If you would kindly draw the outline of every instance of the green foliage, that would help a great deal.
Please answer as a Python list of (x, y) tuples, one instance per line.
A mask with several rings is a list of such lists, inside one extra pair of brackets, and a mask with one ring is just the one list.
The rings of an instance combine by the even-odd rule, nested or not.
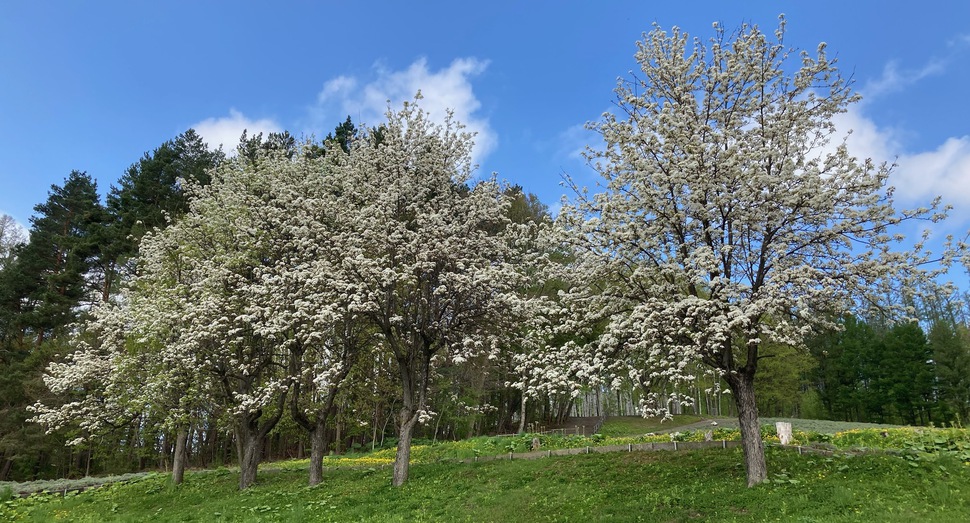
[(70, 454), (63, 446), (62, 436), (47, 437), (41, 427), (26, 423), (29, 415), (25, 408), (47, 393), (40, 376), (48, 363), (60, 359), (66, 353), (62, 336), (67, 333), (69, 325), (79, 319), (89, 304), (98, 300), (99, 277), (96, 268), (100, 250), (99, 231), (103, 230), (105, 217), (93, 179), (85, 173), (73, 170), (61, 186), (52, 185), (47, 201), (35, 207), (29, 242), (14, 249), (12, 260), (7, 260), (0, 272), (0, 481), (9, 477), (24, 479), (40, 474), (71, 474), (70, 465), (61, 469), (62, 457)]
[(943, 415), (947, 421), (970, 419), (970, 330), (964, 325), (957, 325), (949, 321), (937, 321), (932, 324), (928, 337), (928, 342), (932, 354), (941, 406), (945, 409)]
[(108, 240), (111, 248), (122, 263), (136, 254), (138, 242), (147, 232), (164, 226), (188, 211), (188, 199), (183, 190), (186, 181), (205, 186), (210, 182), (210, 171), (223, 160), (223, 153), (209, 151), (206, 145), (195, 131), (191, 129), (171, 140), (167, 141), (150, 153), (145, 153), (141, 159), (130, 166), (107, 197), (107, 207), (114, 219)]
[(755, 381), (755, 387), (759, 414), (766, 416), (801, 416), (803, 397), (810, 383), (809, 379), (818, 362), (808, 353), (802, 349), (786, 345), (772, 344), (763, 344)]
[(98, 251), (97, 233), (105, 218), (97, 191), (97, 185), (88, 174), (73, 170), (62, 186), (52, 185), (47, 202), (35, 206), (35, 216), (31, 219), (30, 242), (15, 250), (16, 262), (4, 275), (10, 287), (4, 294), (8, 302), (1, 304), (15, 315), (13, 328), (9, 332), (34, 339), (37, 346), (46, 339), (59, 333), (78, 317), (78, 306), (89, 298), (91, 281), (88, 277)]
[(503, 192), (510, 198), (510, 204), (507, 214), (508, 218), (514, 223), (521, 224), (532, 222), (538, 223), (551, 218), (548, 210), (548, 206), (542, 203), (535, 194), (525, 192), (521, 186), (516, 185), (508, 188)]
[(346, 120), (335, 128), (334, 132), (328, 134), (324, 141), (324, 145), (338, 146), (346, 153), (350, 153), (350, 147), (353, 139), (357, 137), (358, 133), (356, 126), (354, 125), (350, 116), (348, 115)]
[[(863, 321), (849, 315), (842, 320), (842, 331), (821, 334), (810, 341), (811, 352), (818, 365), (814, 374), (816, 389), (827, 416), (840, 420), (924, 425), (947, 420), (935, 397), (941, 366), (933, 364), (934, 352), (918, 323), (901, 323), (880, 331)], [(945, 338), (944, 334), (938, 332), (938, 339)], [(954, 362), (956, 357), (944, 358)]]
[(865, 448), (906, 450), (916, 456), (935, 455), (948, 455), (970, 465), (970, 430), (959, 428), (925, 428), (901, 427), (884, 429), (855, 429), (837, 433), (832, 438), (831, 442), (840, 448)]

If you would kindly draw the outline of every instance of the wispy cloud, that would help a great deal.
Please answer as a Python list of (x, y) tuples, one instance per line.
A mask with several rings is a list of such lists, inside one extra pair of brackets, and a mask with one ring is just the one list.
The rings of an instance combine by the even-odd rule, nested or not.
[(271, 119), (250, 119), (234, 108), (230, 108), (228, 116), (205, 119), (191, 126), (199, 133), (210, 148), (216, 149), (221, 146), (230, 154), (234, 154), (240, 138), (244, 130), (251, 136), (260, 133), (268, 134), (274, 132), (279, 132), (283, 129), (278, 123)]
[(887, 94), (904, 90), (908, 87), (929, 77), (944, 74), (951, 65), (962, 67), (966, 50), (970, 48), (970, 34), (961, 34), (946, 40), (946, 50), (942, 52), (942, 56), (931, 57), (922, 64), (912, 67), (903, 67), (895, 60), (889, 62), (884, 66), (881, 76), (875, 79), (870, 79), (860, 90), (867, 100)]
[(948, 61), (944, 59), (933, 59), (920, 67), (911, 69), (901, 69), (895, 61), (891, 61), (884, 66), (882, 74), (879, 78), (867, 82), (861, 91), (866, 98), (874, 98), (889, 93), (903, 90), (910, 85), (914, 84), (925, 78), (944, 73)]
[(599, 135), (594, 131), (587, 129), (585, 124), (577, 124), (567, 128), (559, 133), (556, 140), (557, 146), (557, 157), (565, 157), (571, 160), (586, 162), (584, 154), (587, 152), (587, 145), (590, 140), (596, 140)]
[(399, 108), (404, 101), (411, 100), (420, 89), (423, 97), (419, 105), (435, 120), (442, 121), (450, 108), (454, 113), (456, 120), (464, 124), (469, 132), (475, 133), (474, 142), (473, 161), (478, 164), (497, 146), (498, 138), (487, 117), (480, 114), (481, 104), (474, 91), (471, 80), (486, 70), (489, 62), (470, 58), (455, 59), (448, 67), (437, 70), (430, 70), (426, 59), (420, 58), (403, 70), (392, 70), (379, 63), (373, 67), (371, 78), (364, 80), (351, 76), (338, 76), (327, 81), (317, 96), (316, 104), (310, 108), (310, 131), (324, 134), (349, 114), (357, 124), (377, 125), (383, 119), (389, 103), (392, 108)]
[(952, 39), (948, 43), (949, 47), (970, 46), (970, 34), (961, 34)]

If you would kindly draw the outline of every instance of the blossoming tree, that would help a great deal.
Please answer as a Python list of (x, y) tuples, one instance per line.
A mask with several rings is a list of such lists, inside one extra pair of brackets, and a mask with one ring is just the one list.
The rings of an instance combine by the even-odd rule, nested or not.
[(434, 366), (449, 357), (458, 362), (496, 349), (495, 334), (514, 317), (518, 307), (514, 291), (521, 281), (508, 259), (512, 247), (506, 215), (508, 202), (497, 183), (487, 180), (468, 187), (473, 168), (470, 164), (471, 136), (448, 116), (443, 125), (434, 124), (415, 102), (405, 103), (401, 110), (387, 113), (388, 122), (352, 142), (349, 152), (338, 159), (338, 178), (347, 182), (344, 197), (350, 199), (355, 242), (346, 246), (358, 284), (365, 286), (370, 318), (381, 336), (381, 345), (396, 361), (402, 395), (398, 417), (399, 439), (392, 484), (403, 485), (408, 477), (412, 434), (417, 423), (432, 416), (427, 405), (429, 380)]
[[(690, 362), (699, 361), (716, 370), (729, 386), (737, 404), (749, 486), (765, 480), (767, 474), (753, 385), (764, 342), (799, 344), (807, 329), (826, 321), (819, 311), (839, 312), (860, 299), (878, 301), (882, 282), (904, 282), (929, 276), (917, 269), (925, 253), (898, 251), (893, 227), (907, 220), (941, 218), (935, 207), (897, 212), (887, 180), (891, 166), (853, 157), (843, 141), (833, 143), (833, 118), (858, 99), (820, 43), (815, 53), (795, 53), (783, 43), (784, 18), (773, 37), (748, 24), (729, 34), (719, 28), (706, 44), (675, 28), (669, 33), (658, 27), (643, 36), (635, 55), (641, 73), (617, 84), (617, 114), (607, 113), (592, 127), (603, 137), (604, 148), (589, 151), (589, 159), (603, 178), (603, 191), (592, 195), (577, 187), (576, 203), (563, 209), (560, 222), (570, 229), (584, 280), (594, 284), (574, 287), (569, 295), (607, 323), (596, 350), (626, 363), (629, 376), (648, 388), (658, 383), (689, 379)], [(653, 405), (652, 411), (664, 411), (666, 405)]]
[[(213, 175), (213, 183), (204, 187), (189, 185), (190, 212), (167, 228), (150, 233), (141, 241), (138, 272), (116, 307), (107, 308), (88, 329), (97, 342), (89, 343), (80, 338), (71, 361), (50, 367), (47, 382), (53, 391), (67, 391), (87, 382), (92, 393), (72, 404), (57, 407), (38, 405), (38, 420), (52, 427), (63, 426), (66, 419), (83, 415), (78, 405), (91, 406), (83, 412), (97, 412), (87, 424), (131, 411), (166, 410), (165, 419), (179, 428), (181, 442), (195, 405), (212, 401), (230, 414), (240, 463), (240, 489), (254, 484), (265, 437), (282, 418), (289, 395), (312, 395), (322, 399), (310, 405), (294, 400), (292, 410), (297, 422), (310, 431), (312, 446), (311, 482), (320, 482), (328, 402), (338, 391), (363, 344), (350, 340), (361, 327), (354, 325), (354, 314), (360, 311), (358, 288), (340, 277), (347, 272), (343, 266), (339, 198), (323, 159), (294, 151), (265, 150), (228, 160)], [(118, 406), (110, 410), (98, 405)]]

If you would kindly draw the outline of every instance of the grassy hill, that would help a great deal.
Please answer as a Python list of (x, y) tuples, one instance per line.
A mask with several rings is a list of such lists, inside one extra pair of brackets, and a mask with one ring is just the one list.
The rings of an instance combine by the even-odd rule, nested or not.
[[(712, 421), (717, 423), (716, 427), (737, 429), (739, 425), (738, 419), (734, 417), (701, 417), (689, 415), (679, 415), (670, 420), (662, 421), (656, 418), (645, 418), (638, 416), (611, 417), (606, 420), (601, 429), (601, 433), (608, 436), (622, 436), (667, 432), (675, 430), (697, 430), (711, 427)], [(896, 425), (790, 418), (767, 418), (761, 417), (760, 422), (764, 425), (773, 425), (779, 421), (792, 423), (793, 430), (800, 431), (830, 434), (857, 429), (877, 429), (896, 428), (901, 426)]]
[[(769, 482), (746, 489), (741, 451), (737, 448), (572, 455), (515, 460), (458, 462), (479, 456), (504, 456), (529, 450), (533, 436), (474, 438), (466, 441), (415, 445), (411, 481), (401, 490), (389, 486), (393, 448), (363, 454), (328, 457), (325, 484), (306, 488), (307, 460), (262, 465), (257, 485), (243, 493), (237, 490), (237, 470), (224, 469), (190, 472), (182, 486), (172, 486), (166, 474), (147, 474), (82, 492), (54, 492), (10, 500), (10, 486), (0, 484), (0, 521), (265, 521), (269, 522), (298, 521), (493, 521), (497, 522), (684, 521), (970, 521), (970, 431), (959, 429), (891, 428), (852, 427), (835, 434), (821, 432), (819, 425), (794, 430), (800, 444), (828, 450), (844, 449), (831, 455), (768, 446)], [(614, 419), (603, 427), (614, 436), (578, 437), (542, 436), (543, 450), (647, 442), (702, 441), (711, 421), (683, 417), (663, 429), (679, 428), (675, 433), (631, 437), (652, 428), (651, 420)], [(716, 438), (735, 439), (738, 431), (717, 424)], [(762, 434), (767, 442), (776, 441), (767, 425)]]
[(415, 465), (411, 481), (402, 489), (391, 488), (389, 468), (329, 471), (323, 486), (305, 487), (306, 470), (287, 467), (262, 471), (258, 485), (245, 492), (236, 491), (236, 474), (228, 469), (187, 475), (185, 484), (174, 488), (163, 474), (67, 496), (40, 496), (4, 502), (0, 517), (13, 521), (206, 521), (351, 521), (400, 522), (435, 521), (555, 522), (636, 521), (967, 521), (970, 516), (970, 467), (950, 458), (915, 463), (888, 454), (834, 457), (801, 455), (788, 449), (768, 449), (771, 483), (746, 489), (740, 449), (702, 451), (595, 454), (534, 460)]

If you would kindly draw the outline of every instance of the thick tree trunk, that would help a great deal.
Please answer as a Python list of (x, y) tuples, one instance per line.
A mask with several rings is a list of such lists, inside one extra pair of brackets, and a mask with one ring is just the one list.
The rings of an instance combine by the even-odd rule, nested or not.
[(314, 428), (310, 433), (311, 439), (311, 452), (309, 478), (308, 482), (311, 487), (320, 484), (323, 478), (323, 461), (325, 454), (327, 444), (326, 439), (326, 424), (318, 421)]
[(740, 372), (733, 375), (726, 376), (726, 380), (730, 386), (738, 411), (739, 424), (746, 468), (747, 482), (749, 487), (759, 484), (767, 479), (767, 470), (764, 447), (761, 437), (760, 426), (754, 388), (754, 375)]
[(409, 473), (411, 442), (413, 434), (413, 430), (416, 425), (418, 418), (417, 413), (410, 409), (402, 408), (399, 415), (401, 429), (393, 471), (392, 485), (396, 487), (403, 486), (408, 479)]
[(184, 474), (187, 458), (187, 446), (188, 432), (187, 428), (183, 427), (178, 430), (176, 440), (173, 463), (172, 476), (172, 481), (174, 485), (181, 485), (184, 479)]
[(240, 469), (240, 477), (239, 486), (240, 490), (244, 490), (255, 484), (262, 447), (262, 438), (253, 430), (249, 434), (236, 436), (240, 439), (239, 449), (240, 449), (239, 461)]
[(523, 392), (521, 400), (519, 426), (517, 432), (518, 434), (522, 434), (525, 432), (527, 409), (527, 402), (528, 396)]

